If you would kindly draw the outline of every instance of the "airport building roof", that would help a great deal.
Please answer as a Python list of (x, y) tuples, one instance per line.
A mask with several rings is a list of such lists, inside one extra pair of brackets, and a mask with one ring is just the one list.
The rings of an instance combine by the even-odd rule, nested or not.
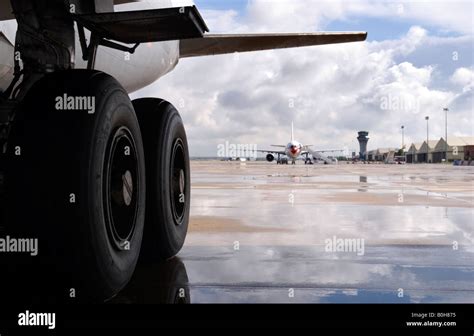
[[(427, 147), (426, 140), (420, 143), (413, 143), (407, 148), (409, 149), (405, 152), (410, 155), (421, 153), (421, 154), (429, 152), (442, 152), (446, 151), (446, 142), (443, 137), (438, 140), (429, 140)], [(452, 151), (454, 147), (474, 146), (474, 137), (466, 137), (448, 136), (448, 151)], [(367, 153), (370, 155), (381, 155), (386, 154), (393, 151), (399, 150), (395, 148), (377, 148), (379, 149), (372, 150)]]
[(453, 150), (453, 147), (455, 147), (474, 146), (474, 137), (462, 137), (448, 136), (448, 144), (446, 144), (446, 142), (444, 138), (440, 139), (435, 147), (435, 152), (445, 152), (446, 150), (451, 151)]
[(429, 139), (428, 144), (425, 140), (417, 152), (418, 153), (425, 153), (434, 151), (434, 150), (436, 146), (440, 140), (430, 140)]
[(416, 153), (421, 147), (423, 143), (412, 143), (409, 148), (408, 151), (409, 154), (416, 154)]
[(448, 145), (451, 146), (470, 146), (474, 145), (474, 137), (462, 137), (448, 136)]
[(396, 148), (379, 148), (378, 150), (377, 148), (377, 153), (380, 154), (385, 154), (391, 152), (398, 151), (398, 149)]

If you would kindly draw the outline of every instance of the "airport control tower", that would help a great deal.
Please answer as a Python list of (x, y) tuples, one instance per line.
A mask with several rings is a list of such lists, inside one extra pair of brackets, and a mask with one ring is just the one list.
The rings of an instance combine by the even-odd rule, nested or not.
[(368, 139), (369, 132), (364, 131), (360, 131), (359, 133), (358, 131), (358, 139), (360, 146), (360, 151), (359, 155), (360, 159), (361, 160), (365, 161), (367, 158), (367, 145), (369, 138)]

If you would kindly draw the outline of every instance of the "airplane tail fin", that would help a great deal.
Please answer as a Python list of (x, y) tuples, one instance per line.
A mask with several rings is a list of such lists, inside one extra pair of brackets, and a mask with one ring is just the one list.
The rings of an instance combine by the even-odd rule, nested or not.
[(294, 124), (292, 121), (291, 130), (291, 140), (293, 143), (294, 139)]

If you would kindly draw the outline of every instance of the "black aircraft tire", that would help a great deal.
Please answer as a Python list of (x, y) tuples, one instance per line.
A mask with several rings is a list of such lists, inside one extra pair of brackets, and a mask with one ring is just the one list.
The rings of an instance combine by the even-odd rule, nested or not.
[[(39, 255), (34, 261), (38, 278), (53, 285), (60, 299), (87, 301), (102, 301), (115, 295), (128, 283), (133, 274), (140, 253), (145, 213), (145, 161), (140, 129), (133, 107), (126, 91), (114, 78), (99, 71), (74, 70), (49, 74), (34, 84), (19, 107), (8, 144), (6, 183), (9, 202), (8, 222), (13, 234), (23, 237), (39, 237)], [(87, 97), (90, 103), (85, 110), (76, 97)], [(61, 99), (77, 105), (61, 105)]]
[(176, 255), (181, 249), (185, 241), (188, 228), (190, 209), (190, 169), (187, 139), (184, 126), (179, 113), (173, 105), (163, 100), (151, 98), (145, 98), (132, 101), (142, 130), (146, 159), (147, 189), (147, 197), (146, 214), (142, 255), (142, 261), (165, 260)]

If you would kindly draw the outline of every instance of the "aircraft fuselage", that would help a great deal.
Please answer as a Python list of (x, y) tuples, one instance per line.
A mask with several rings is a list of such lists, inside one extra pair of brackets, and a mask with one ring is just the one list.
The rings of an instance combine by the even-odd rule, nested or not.
[[(102, 71), (111, 75), (118, 80), (127, 91), (129, 93), (139, 90), (151, 84), (173, 70), (179, 62), (179, 41), (167, 41), (165, 42), (147, 43), (139, 46), (133, 54), (117, 50), (104, 47), (98, 48), (95, 69)], [(13, 78), (14, 60), (14, 51), (15, 37), (17, 24), (16, 20), (10, 20), (6, 21), (0, 21), (0, 30), (5, 36), (7, 41), (0, 39), (0, 91), (4, 91)], [(126, 11), (172, 7), (174, 3), (170, 0), (160, 0), (151, 2), (138, 2), (119, 5), (115, 5), (115, 11)], [(82, 53), (79, 42), (78, 34), (76, 28), (75, 69), (85, 69), (88, 63), (82, 59)]]
[(295, 160), (300, 156), (303, 148), (302, 144), (297, 141), (293, 141), (289, 143), (288, 144), (286, 148), (285, 153), (288, 157), (294, 161)]

